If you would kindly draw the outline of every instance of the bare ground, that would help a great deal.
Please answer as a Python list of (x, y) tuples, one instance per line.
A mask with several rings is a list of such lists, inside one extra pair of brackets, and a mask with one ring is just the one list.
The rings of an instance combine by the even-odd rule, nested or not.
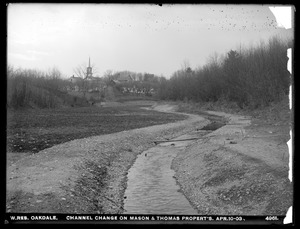
[[(81, 213), (123, 213), (123, 201), (126, 184), (126, 177), (128, 170), (134, 162), (138, 154), (153, 146), (154, 140), (170, 139), (196, 130), (199, 121), (203, 122), (203, 118), (190, 114), (188, 119), (179, 122), (143, 128), (105, 135), (76, 140), (64, 143), (23, 158), (12, 163), (7, 169), (7, 212)], [(181, 187), (182, 191), (200, 214), (232, 214), (255, 215), (275, 214), (284, 215), (292, 204), (292, 184), (288, 179), (288, 168), (289, 157), (286, 142), (288, 138), (287, 124), (283, 122), (275, 122), (266, 123), (260, 116), (256, 118), (217, 112), (211, 112), (211, 114), (224, 116), (231, 121), (224, 126), (192, 144), (183, 152), (177, 155), (173, 162), (172, 167), (176, 172), (176, 178)], [(174, 112), (175, 106), (161, 105), (155, 106), (156, 110), (167, 112)]]
[[(121, 213), (123, 210), (123, 198), (126, 185), (126, 178), (127, 172), (135, 160), (138, 154), (154, 145), (154, 141), (164, 139), (177, 137), (192, 130), (196, 127), (198, 121), (204, 119), (195, 115), (189, 115), (187, 119), (179, 122), (153, 126), (110, 134), (79, 139), (60, 144), (44, 150), (36, 154), (24, 157), (8, 164), (7, 173), (7, 204), (6, 208), (7, 212), (68, 213)], [(171, 111), (173, 108), (167, 105), (156, 106), (156, 110), (163, 111)]]
[(220, 112), (211, 112), (209, 113), (229, 118), (229, 122), (224, 126), (191, 145), (184, 153), (178, 155), (174, 160), (172, 165), (176, 173), (176, 178), (181, 187), (183, 192), (200, 214), (241, 215), (285, 215), (292, 204), (293, 198), (293, 190), (292, 183), (288, 180), (289, 164), (289, 156), (288, 147), (286, 143), (289, 138), (289, 125), (277, 119), (267, 121), (266, 116), (262, 119), (252, 118), (250, 116), (232, 115)]

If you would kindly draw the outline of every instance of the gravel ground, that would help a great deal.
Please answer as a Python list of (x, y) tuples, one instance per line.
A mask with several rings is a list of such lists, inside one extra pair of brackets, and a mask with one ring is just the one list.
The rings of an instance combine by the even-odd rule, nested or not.
[[(7, 212), (16, 212), (20, 213), (24, 212), (53, 213), (122, 213), (123, 209), (123, 197), (126, 186), (126, 176), (128, 170), (134, 162), (138, 154), (153, 146), (155, 140), (168, 139), (176, 137), (191, 131), (197, 128), (197, 123), (205, 121), (204, 119), (195, 115), (188, 115), (187, 119), (179, 122), (160, 125), (120, 132), (106, 135), (98, 136), (75, 140), (46, 149), (40, 152), (21, 159), (17, 161), (7, 168)], [(167, 112), (173, 111), (173, 107), (166, 105), (156, 106), (156, 110)]]

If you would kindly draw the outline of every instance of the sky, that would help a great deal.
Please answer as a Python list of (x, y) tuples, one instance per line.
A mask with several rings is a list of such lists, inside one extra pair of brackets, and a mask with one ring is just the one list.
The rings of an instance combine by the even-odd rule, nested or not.
[(47, 71), (53, 68), (60, 70), (66, 79), (76, 73), (73, 70), (79, 66), (87, 66), (90, 57), (95, 76), (103, 76), (108, 69), (114, 72), (127, 70), (135, 72), (150, 73), (169, 78), (173, 73), (181, 68), (184, 62), (188, 62), (192, 69), (205, 65), (211, 56), (225, 54), (231, 50), (236, 50), (255, 46), (263, 40), (267, 41), (271, 36), (278, 35), (284, 39), (293, 36), (292, 29), (285, 29), (276, 19), (268, 5), (213, 5), (193, 4), (189, 5), (179, 4), (169, 5), (135, 4), (71, 4), (17, 3), (8, 5), (7, 36), (7, 63), (16, 68), (20, 67)]

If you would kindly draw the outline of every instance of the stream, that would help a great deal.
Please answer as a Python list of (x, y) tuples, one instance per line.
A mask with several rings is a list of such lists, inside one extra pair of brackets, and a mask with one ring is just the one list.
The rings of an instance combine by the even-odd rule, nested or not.
[(184, 153), (184, 149), (198, 139), (215, 130), (225, 125), (225, 119), (219, 116), (208, 114), (205, 115), (211, 122), (200, 129), (195, 128), (195, 130), (189, 133), (165, 142), (157, 142), (158, 145), (147, 150), (140, 154), (133, 165), (130, 169), (127, 176), (128, 180), (124, 196), (124, 214), (163, 214), (186, 215), (194, 215), (198, 214), (184, 195), (180, 190), (180, 187), (175, 178), (175, 171), (171, 169), (172, 160), (175, 158), (178, 153)]
[[(134, 164), (130, 169), (127, 178), (128, 178), (127, 187), (125, 192), (124, 209), (124, 214), (175, 214), (194, 215), (198, 213), (191, 205), (184, 195), (180, 191), (180, 187), (176, 182), (175, 176), (175, 171), (171, 169), (171, 165), (172, 161), (180, 151), (184, 149), (187, 145), (191, 144), (193, 140), (186, 141), (165, 142), (161, 143), (156, 146), (145, 151), (138, 156)], [(192, 137), (189, 135), (184, 135), (176, 139), (188, 139)]]

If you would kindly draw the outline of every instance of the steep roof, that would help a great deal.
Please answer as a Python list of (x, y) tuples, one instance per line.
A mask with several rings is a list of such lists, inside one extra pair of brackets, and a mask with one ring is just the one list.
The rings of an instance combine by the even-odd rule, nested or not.
[(117, 80), (120, 81), (132, 81), (132, 79), (130, 75), (123, 75), (123, 74), (119, 76)]
[(67, 80), (72, 81), (79, 81), (84, 80), (80, 77), (75, 77), (74, 75), (72, 76)]

